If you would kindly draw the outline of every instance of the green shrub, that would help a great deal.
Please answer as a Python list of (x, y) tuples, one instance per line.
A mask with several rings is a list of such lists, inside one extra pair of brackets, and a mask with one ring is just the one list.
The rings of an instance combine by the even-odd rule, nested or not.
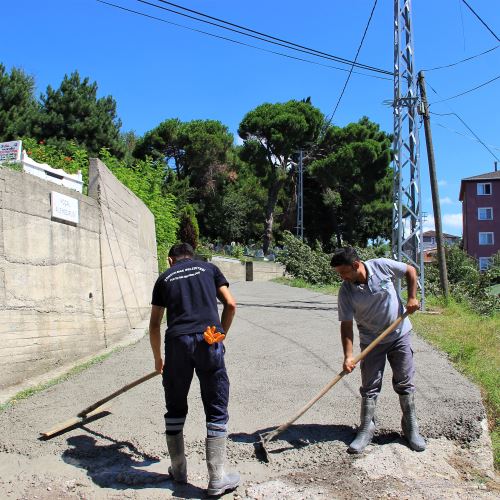
[(199, 234), (199, 228), (194, 209), (191, 205), (187, 204), (181, 211), (179, 215), (180, 222), (179, 223), (178, 236), (178, 240), (182, 242), (188, 243), (196, 250), (198, 246)]
[(232, 249), (231, 254), (234, 258), (241, 259), (243, 258), (244, 254), (244, 249), (242, 245), (237, 244), (237, 245), (232, 246)]
[(132, 167), (112, 156), (104, 147), (99, 154), (100, 158), (119, 180), (144, 202), (154, 216), (157, 246), (158, 266), (160, 272), (166, 269), (168, 252), (170, 248), (176, 241), (177, 231), (179, 223), (176, 213), (176, 200), (174, 195), (162, 193), (162, 187), (165, 176), (162, 163), (152, 161), (149, 157), (145, 160), (137, 160)]
[(47, 144), (43, 141), (38, 142), (32, 138), (23, 138), (23, 148), (27, 153), (29, 157), (39, 163), (44, 163), (56, 169), (61, 169), (70, 174), (75, 174), (81, 171), (83, 182), (83, 193), (87, 195), (88, 183), (89, 161), (88, 154), (86, 150), (78, 145), (73, 141), (64, 142), (64, 147), (58, 147), (52, 144)]
[(284, 265), (287, 273), (298, 279), (302, 279), (311, 284), (323, 284), (327, 285), (340, 283), (340, 279), (333, 270), (330, 265), (331, 257), (322, 251), (321, 246), (317, 242), (315, 250), (294, 236), (290, 232), (284, 231), (283, 236), (284, 251), (277, 253), (276, 260)]
[[(500, 301), (498, 297), (488, 293), (491, 286), (500, 282), (500, 258), (498, 254), (493, 258), (491, 267), (485, 272), (480, 272), (476, 261), (457, 246), (453, 246), (446, 249), (446, 261), (450, 295), (457, 301), (468, 306), (473, 311), (482, 315), (491, 315), (500, 310)], [(439, 271), (437, 261), (426, 266), (424, 275), (426, 292), (428, 294), (438, 296), (442, 294), (440, 286)]]

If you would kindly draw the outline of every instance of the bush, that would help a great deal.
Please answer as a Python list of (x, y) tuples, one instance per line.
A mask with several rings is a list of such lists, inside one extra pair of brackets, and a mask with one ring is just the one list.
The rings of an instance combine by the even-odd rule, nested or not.
[(341, 280), (332, 269), (330, 265), (331, 257), (323, 252), (320, 245), (317, 242), (315, 250), (294, 236), (290, 232), (284, 231), (283, 236), (284, 251), (277, 253), (276, 260), (284, 265), (287, 273), (298, 279), (302, 279), (311, 284), (323, 284), (327, 285), (336, 284), (340, 284)]
[[(500, 301), (498, 297), (488, 293), (490, 287), (498, 283), (500, 274), (500, 257), (498, 253), (493, 259), (491, 267), (485, 272), (480, 272), (476, 261), (462, 250), (455, 246), (446, 248), (446, 261), (450, 295), (457, 301), (468, 306), (473, 311), (482, 315), (492, 315), (500, 310)], [(436, 261), (426, 266), (424, 277), (425, 281), (426, 293), (437, 296), (442, 296), (439, 275), (439, 269)]]
[(231, 254), (234, 258), (241, 259), (244, 257), (244, 249), (242, 245), (237, 244), (233, 246), (232, 247)]
[(182, 242), (189, 243), (195, 251), (198, 245), (199, 235), (199, 228), (194, 209), (191, 205), (187, 204), (180, 213), (180, 220), (178, 234), (178, 240)]

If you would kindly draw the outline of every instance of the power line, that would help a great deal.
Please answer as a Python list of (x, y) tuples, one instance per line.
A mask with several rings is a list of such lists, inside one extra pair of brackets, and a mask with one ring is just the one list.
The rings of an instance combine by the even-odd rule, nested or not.
[[(345, 68), (342, 68), (314, 61), (267, 49), (243, 42), (226, 37), (183, 25), (131, 9), (102, 0), (95, 0), (98, 2), (120, 10), (165, 23), (184, 29), (202, 34), (236, 44), (287, 58), (298, 61), (340, 71), (348, 72), (349, 70)], [(364, 76), (384, 80), (392, 80), (389, 78), (357, 71), (353, 71), (353, 73)]]
[[(248, 28), (234, 29), (224, 25), (203, 19), (159, 5), (143, 0), (135, 0), (141, 3), (191, 19), (236, 33), (268, 43), (284, 47), (290, 50), (294, 50), (300, 52), (348, 65), (354, 64), (357, 68), (375, 72), (392, 76), (394, 74), (390, 71), (364, 64), (355, 62), (344, 58), (296, 44), (279, 38), (252, 30)], [(157, 0), (163, 3), (177, 6), (175, 7), (190, 11), (202, 16), (217, 19), (197, 11), (192, 11), (184, 7), (173, 4), (164, 0)], [(222, 20), (217, 21), (234, 26), (239, 26)], [(262, 36), (256, 36), (251, 33), (261, 33)], [(242, 29), (250, 32), (245, 33)]]
[[(496, 160), (500, 161), (500, 160), (490, 149), (479, 137), (467, 124), (458, 114), (452, 111), (451, 113), (440, 113), (432, 112), (433, 111), (429, 112), (434, 115), (441, 116), (450, 116), (452, 115), (459, 119), (462, 124), (469, 130), (478, 141)], [(435, 89), (427, 82), (427, 84), (435, 94), (439, 96), (439, 95)]]
[(492, 30), (486, 23), (479, 15), (479, 14), (474, 11), (474, 10), (469, 4), (466, 0), (461, 0), (486, 28), (496, 39), (498, 41), (500, 41), (500, 39)]
[(465, 58), (454, 63), (449, 64), (435, 67), (434, 68), (426, 69), (425, 69), (421, 71), (427, 72), (452, 67), (476, 58), (498, 49), (500, 45), (491, 48), (478, 54)]
[(500, 79), (500, 75), (496, 77), (473, 88), (458, 94), (441, 100), (435, 101), (429, 104), (435, 104), (451, 100), (469, 93), (483, 87), (499, 79)]
[(447, 116), (452, 115), (458, 118), (463, 125), (471, 132), (478, 141), (496, 160), (500, 161), (500, 160), (490, 149), (475, 133), (458, 114), (454, 112), (450, 113), (442, 113), (430, 112), (431, 114), (439, 116)]
[[(354, 59), (354, 62), (356, 62), (363, 44), (370, 24), (377, 4), (377, 0), (375, 0), (368, 20)], [(331, 123), (340, 103), (349, 82), (354, 66), (354, 63), (351, 67), (339, 97), (336, 104), (333, 112), (331, 116), (328, 120), (328, 123)]]
[[(476, 138), (458, 131), (452, 128), (446, 126), (438, 122), (434, 122), (435, 124), (456, 134), (469, 139), (475, 142), (481, 142), (476, 139)], [(500, 151), (500, 147), (494, 145), (488, 144), (488, 147), (495, 150)], [(437, 113), (432, 113), (435, 114)]]
[[(452, 115), (459, 119), (460, 121), (473, 135), (483, 146), (496, 160), (500, 161), (500, 160), (489, 148), (479, 137), (467, 124), (458, 114), (453, 111), (449, 105), (447, 105), (452, 112), (450, 113), (439, 113), (431, 112), (432, 114), (440, 116), (447, 116)], [(426, 83), (433, 92), (439, 97), (441, 97), (437, 91), (430, 85), (428, 81)]]

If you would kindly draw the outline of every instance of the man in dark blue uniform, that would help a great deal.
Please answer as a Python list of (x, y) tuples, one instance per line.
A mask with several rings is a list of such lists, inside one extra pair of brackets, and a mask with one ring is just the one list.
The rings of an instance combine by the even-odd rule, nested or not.
[[(207, 433), (206, 446), (206, 457), (209, 475), (208, 495), (219, 495), (238, 486), (240, 478), (238, 473), (224, 473), (228, 415), (229, 381), (224, 362), (224, 347), (222, 342), (209, 345), (204, 339), (203, 333), (208, 326), (215, 326), (218, 331), (227, 335), (236, 310), (236, 304), (228, 288), (229, 284), (219, 269), (214, 264), (193, 260), (194, 250), (188, 243), (173, 245), (168, 256), (170, 268), (159, 276), (154, 286), (149, 330), (156, 371), (163, 374), (166, 407), (165, 420), (167, 444), (171, 460), (170, 475), (176, 482), (187, 483), (187, 465), (184, 449), (183, 429), (188, 410), (187, 397), (194, 371), (198, 376), (206, 418)], [(165, 335), (165, 362), (162, 357), (160, 323), (167, 309), (167, 329)], [(220, 320), (217, 307), (217, 298), (223, 303), (223, 310)]]

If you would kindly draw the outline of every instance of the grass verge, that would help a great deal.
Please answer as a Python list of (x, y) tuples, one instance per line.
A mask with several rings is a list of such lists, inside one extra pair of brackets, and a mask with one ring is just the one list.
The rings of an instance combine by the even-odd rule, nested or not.
[(495, 468), (500, 471), (500, 314), (489, 317), (480, 316), (472, 312), (464, 305), (451, 302), (446, 306), (437, 299), (430, 297), (427, 302), (428, 310), (432, 312), (440, 312), (440, 314), (414, 314), (411, 319), (415, 329), (421, 336), (447, 354), (457, 369), (473, 381), (480, 387), (487, 412), (493, 447)]
[(102, 362), (115, 353), (133, 345), (139, 341), (138, 339), (136, 342), (122, 346), (118, 346), (103, 354), (96, 356), (85, 362), (75, 366), (62, 375), (55, 378), (18, 392), (14, 396), (4, 403), (0, 404), (0, 413), (20, 401), (60, 383), (65, 381), (74, 376), (84, 371), (94, 365)]
[[(411, 320), (415, 329), (422, 337), (448, 355), (451, 361), (457, 369), (480, 387), (487, 413), (493, 448), (495, 469), (500, 470), (500, 314), (489, 317), (481, 316), (471, 311), (464, 305), (451, 301), (446, 305), (438, 299), (427, 296), (427, 311), (440, 314), (413, 314)], [(330, 294), (336, 294), (339, 286), (327, 286), (311, 285), (302, 280), (286, 278), (279, 278), (272, 281), (291, 286), (311, 289)]]

